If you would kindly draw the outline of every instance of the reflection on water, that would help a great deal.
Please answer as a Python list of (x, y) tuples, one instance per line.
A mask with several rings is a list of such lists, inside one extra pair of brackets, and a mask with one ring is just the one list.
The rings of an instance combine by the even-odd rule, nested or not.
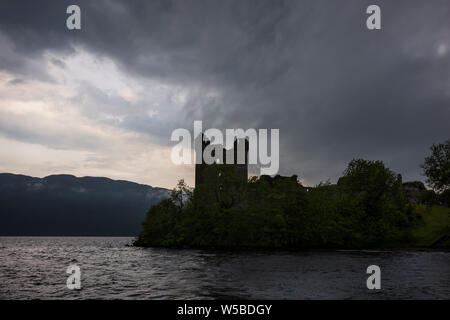
[[(239, 253), (192, 250), (148, 249), (128, 247), (132, 238), (15, 237), (2, 237), (0, 241), (0, 299), (201, 299), (233, 299), (237, 298), (252, 299), (450, 299), (450, 252), (417, 252), (319, 251), (294, 253), (290, 252)], [(81, 267), (82, 277), (82, 291), (71, 291), (66, 288), (66, 269), (72, 263)], [(380, 265), (382, 274), (381, 290), (371, 291), (366, 288), (366, 267), (373, 264)]]

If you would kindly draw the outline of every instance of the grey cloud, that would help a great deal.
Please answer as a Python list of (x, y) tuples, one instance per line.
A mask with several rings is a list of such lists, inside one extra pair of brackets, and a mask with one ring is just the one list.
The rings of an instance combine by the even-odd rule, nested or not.
[(52, 64), (60, 68), (64, 68), (63, 69), (67, 66), (66, 65), (62, 60), (54, 58), (52, 58), (51, 61)]
[(22, 79), (18, 78), (14, 78), (14, 79), (8, 81), (8, 84), (15, 85), (24, 83), (26, 82)]
[(62, 132), (58, 128), (54, 128), (50, 126), (45, 127), (44, 124), (33, 122), (33, 119), (29, 117), (10, 116), (7, 118), (0, 118), (0, 135), (20, 141), (29, 143), (42, 144), (54, 149), (65, 150), (97, 150), (105, 146), (100, 143), (106, 140), (100, 141), (94, 136), (83, 132), (76, 132), (76, 134), (70, 134), (67, 132)]
[[(110, 56), (124, 72), (137, 77), (156, 79), (162, 82), (199, 87), (199, 93), (189, 96), (182, 112), (157, 118), (148, 118), (139, 113), (124, 114), (124, 120), (120, 125), (126, 129), (166, 135), (175, 127), (191, 127), (193, 120), (204, 120), (204, 127), (280, 128), (281, 174), (298, 173), (312, 184), (328, 178), (335, 180), (352, 157), (362, 157), (382, 160), (409, 179), (421, 178), (419, 166), (430, 144), (448, 139), (450, 116), (450, 54), (438, 49), (442, 45), (450, 52), (450, 7), (446, 0), (422, 1), (312, 1), (78, 1), (82, 11), (82, 31), (72, 32), (65, 29), (65, 11), (68, 1), (44, 2), (3, 1), (0, 7), (0, 32), (13, 45), (12, 52), (0, 52), (0, 68), (16, 72), (21, 69), (19, 61), (36, 58), (49, 49), (71, 55), (76, 45), (96, 54)], [(365, 10), (369, 4), (379, 4), (382, 9), (382, 31), (368, 31), (365, 27)], [(220, 93), (219, 97), (208, 97), (200, 88), (213, 88)], [(104, 100), (116, 106), (118, 114), (125, 102)], [(35, 68), (22, 71), (36, 73)]]

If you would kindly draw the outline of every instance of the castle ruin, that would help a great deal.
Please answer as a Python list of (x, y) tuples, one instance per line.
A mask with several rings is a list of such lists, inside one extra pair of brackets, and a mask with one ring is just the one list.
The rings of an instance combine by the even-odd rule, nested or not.
[[(201, 139), (202, 153), (201, 162), (195, 164), (195, 186), (197, 187), (206, 182), (205, 173), (207, 168), (212, 165), (226, 165), (233, 168), (232, 172), (236, 175), (236, 177), (244, 183), (246, 183), (248, 178), (248, 157), (249, 143), (247, 139), (236, 139), (233, 144), (233, 148), (228, 150), (221, 145), (211, 145), (210, 140), (205, 139), (204, 135), (202, 134), (197, 137), (197, 139)], [(212, 158), (216, 156), (216, 161), (212, 164), (205, 163), (203, 156), (205, 148), (209, 146), (213, 146), (215, 147), (211, 154)], [(216, 152), (218, 149), (222, 156), (221, 158)], [(227, 159), (232, 159), (232, 161), (227, 161)], [(244, 150), (244, 156), (242, 154)]]

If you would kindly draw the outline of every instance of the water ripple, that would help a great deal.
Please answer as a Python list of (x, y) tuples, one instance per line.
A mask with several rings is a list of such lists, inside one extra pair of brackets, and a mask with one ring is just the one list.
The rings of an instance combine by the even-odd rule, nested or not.
[[(132, 238), (0, 237), (0, 299), (450, 299), (450, 252), (342, 251), (289, 253), (248, 253), (218, 252), (195, 250), (145, 249), (126, 246), (131, 243)], [(370, 292), (366, 287), (366, 267), (372, 264), (380, 265), (382, 272), (382, 290)], [(66, 270), (70, 264), (77, 264), (82, 270), (82, 291), (69, 291), (66, 286), (67, 275)]]

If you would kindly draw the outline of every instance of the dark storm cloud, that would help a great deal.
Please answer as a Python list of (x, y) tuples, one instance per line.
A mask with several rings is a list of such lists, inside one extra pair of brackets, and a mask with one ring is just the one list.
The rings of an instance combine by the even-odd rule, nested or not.
[[(339, 176), (348, 161), (355, 157), (384, 160), (391, 168), (403, 174), (406, 179), (420, 179), (420, 165), (430, 144), (449, 138), (450, 106), (450, 6), (447, 1), (310, 1), (77, 1), (82, 10), (82, 30), (73, 32), (65, 29), (65, 8), (73, 1), (3, 1), (0, 5), (0, 40), (10, 44), (8, 50), (0, 48), (0, 68), (16, 73), (34, 75), (39, 71), (24, 64), (51, 49), (69, 55), (78, 46), (93, 53), (111, 57), (124, 72), (139, 77), (150, 78), (173, 84), (215, 89), (221, 94), (216, 97), (196, 94), (189, 97), (175, 124), (191, 128), (193, 120), (203, 120), (206, 127), (280, 128), (281, 174), (298, 173), (312, 183)], [(382, 10), (382, 31), (369, 31), (365, 26), (365, 10), (369, 4), (379, 4)], [(141, 118), (134, 115), (124, 119), (127, 128), (142, 131), (145, 126)], [(154, 127), (166, 132), (173, 124), (154, 123)]]

